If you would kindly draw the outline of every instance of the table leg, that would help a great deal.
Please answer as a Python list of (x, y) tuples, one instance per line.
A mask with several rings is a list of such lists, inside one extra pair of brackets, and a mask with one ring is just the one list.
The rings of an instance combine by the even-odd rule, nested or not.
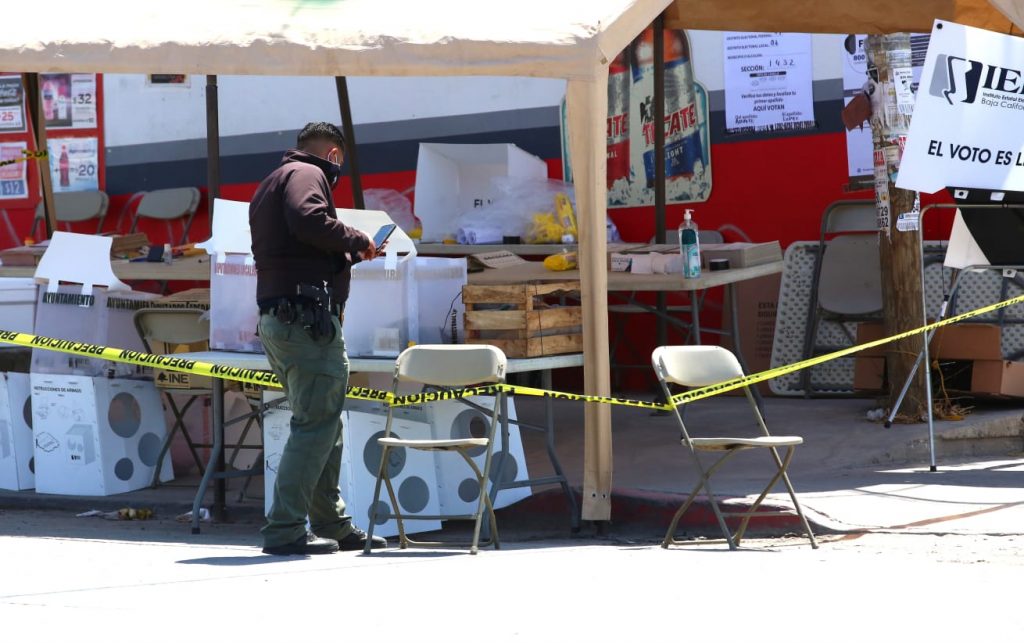
[(192, 534), (200, 534), (200, 512), (202, 503), (210, 482), (217, 470), (215, 463), (223, 464), (224, 408), (224, 387), (223, 380), (219, 378), (213, 378), (212, 385), (212, 422), (213, 440), (212, 451), (193, 503), (192, 516)]
[[(744, 373), (751, 374), (742, 351), (741, 340), (736, 291), (736, 285), (731, 283), (726, 285), (727, 295), (729, 299), (730, 317), (730, 335), (732, 339), (733, 347), (733, 351), (742, 368)], [(757, 384), (750, 386), (750, 390), (762, 415), (765, 415), (765, 406), (763, 398), (760, 392)]]
[[(556, 452), (554, 439), (555, 435), (553, 399), (549, 396), (545, 401), (545, 434), (546, 446), (550, 461), (564, 493), (570, 514), (570, 524), (573, 532), (578, 532), (580, 528), (580, 512), (575, 497), (562, 468)], [(552, 370), (544, 370), (542, 374), (542, 387), (546, 390), (553, 390)]]
[(700, 304), (699, 291), (695, 290), (689, 291), (692, 315), (692, 336), (694, 340), (693, 344), (702, 345), (700, 319)]

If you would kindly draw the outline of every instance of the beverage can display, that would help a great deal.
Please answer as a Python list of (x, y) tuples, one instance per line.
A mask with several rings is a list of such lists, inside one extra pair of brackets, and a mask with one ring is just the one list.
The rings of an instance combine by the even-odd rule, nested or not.
[[(665, 108), (664, 112), (666, 193), (670, 201), (678, 202), (699, 198), (706, 189), (704, 154), (698, 120), (698, 109), (688, 41), (684, 31), (678, 30), (665, 30)], [(654, 156), (655, 130), (653, 102), (654, 90), (654, 30), (649, 28), (632, 44), (630, 59), (632, 80), (630, 108), (633, 125), (638, 126), (639, 134), (633, 141), (631, 179), (647, 190), (653, 188), (655, 176), (655, 160)]]

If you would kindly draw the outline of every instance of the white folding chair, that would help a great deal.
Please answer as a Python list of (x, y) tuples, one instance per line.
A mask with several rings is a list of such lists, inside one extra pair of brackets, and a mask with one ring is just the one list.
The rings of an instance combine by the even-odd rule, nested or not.
[[(429, 520), (452, 519), (475, 520), (475, 526), (469, 553), (476, 554), (479, 548), (482, 518), (485, 508), (488, 515), (490, 527), (490, 538), (484, 545), (493, 545), (496, 549), (500, 548), (496, 519), (487, 488), (492, 460), (492, 452), (499, 413), (505, 392), (496, 393), (490, 425), (485, 437), (443, 440), (398, 438), (391, 435), (394, 407), (389, 408), (383, 437), (377, 440), (382, 448), (381, 459), (376, 480), (368, 538), (364, 553), (369, 555), (375, 524), (394, 518), (397, 522), (401, 550), (411, 546), (451, 546), (457, 543), (443, 542), (414, 542), (405, 535), (403, 519)], [(391, 480), (388, 464), (390, 450), (404, 448), (431, 451), (457, 452), (474, 472), (480, 490), (477, 511), (471, 515), (430, 516), (426, 515), (402, 516)], [(408, 348), (400, 354), (396, 361), (392, 392), (397, 393), (399, 385), (406, 382), (417, 383), (432, 387), (452, 388), (483, 384), (504, 383), (507, 361), (503, 351), (491, 345), (420, 345)], [(382, 480), (386, 487), (390, 500), (391, 511), (385, 516), (378, 514)], [(482, 447), (487, 448), (483, 470), (476, 466), (468, 452)]]
[[(680, 519), (691, 505), (700, 491), (704, 490), (725, 539), (730, 549), (738, 548), (751, 518), (793, 514), (785, 511), (757, 511), (765, 498), (780, 479), (784, 482), (794, 507), (813, 548), (817, 548), (815, 537), (802, 511), (787, 472), (795, 447), (804, 441), (800, 436), (771, 436), (748, 386), (744, 390), (760, 429), (761, 435), (747, 438), (731, 437), (692, 437), (684, 423), (677, 404), (674, 409), (681, 433), (681, 442), (691, 455), (699, 473), (699, 481), (673, 518), (662, 544), (665, 549), (670, 545), (685, 543), (674, 538)], [(736, 357), (729, 351), (718, 346), (661, 346), (652, 353), (653, 367), (667, 399), (671, 399), (670, 384), (688, 387), (708, 386), (743, 376), (743, 371)], [(710, 477), (733, 455), (741, 451), (758, 448), (768, 449), (776, 465), (776, 472), (747, 511), (723, 513), (712, 490)], [(715, 452), (721, 456), (707, 468), (699, 457), (698, 452)], [(743, 517), (736, 533), (732, 535), (726, 522), (726, 517)], [(781, 448), (787, 449), (783, 457), (778, 453)]]
[(195, 213), (200, 201), (200, 191), (193, 187), (154, 190), (146, 193), (142, 196), (132, 221), (130, 232), (135, 232), (140, 218), (148, 218), (166, 221), (168, 241), (174, 244), (171, 221), (184, 218), (183, 229), (179, 244), (186, 243)]

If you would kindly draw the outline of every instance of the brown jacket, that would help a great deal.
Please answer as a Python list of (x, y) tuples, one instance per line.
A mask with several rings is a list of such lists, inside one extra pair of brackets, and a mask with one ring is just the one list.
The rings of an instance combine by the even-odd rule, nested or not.
[(298, 283), (321, 285), (326, 282), (333, 287), (336, 301), (343, 307), (348, 297), (351, 265), (360, 260), (358, 254), (369, 246), (370, 239), (362, 232), (345, 225), (337, 219), (330, 186), (325, 173), (329, 166), (327, 161), (306, 152), (291, 150), (285, 154), (280, 166), (261, 182), (250, 204), (249, 215), (253, 252), (257, 273), (257, 300), (261, 303), (274, 298), (295, 296)]

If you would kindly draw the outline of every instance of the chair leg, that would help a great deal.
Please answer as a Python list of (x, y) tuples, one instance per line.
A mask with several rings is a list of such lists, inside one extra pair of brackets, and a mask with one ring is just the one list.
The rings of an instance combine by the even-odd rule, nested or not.
[(793, 503), (796, 512), (801, 521), (813, 549), (817, 549), (818, 545), (814, 534), (804, 514), (794, 489), (788, 476), (788, 464), (794, 451), (794, 447), (789, 447), (789, 452), (783, 466), (775, 449), (772, 449), (777, 463), (782, 466), (781, 477)]
[(493, 506), (493, 502), (490, 494), (486, 492), (486, 483), (488, 474), (483, 473), (463, 449), (456, 450), (463, 458), (473, 471), (478, 481), (480, 489), (480, 499), (484, 500), (484, 504), (478, 504), (478, 509), (474, 516), (475, 524), (474, 538), (471, 544), (471, 554), (475, 554), (479, 549), (482, 524), (482, 510), (486, 509), (488, 514), (489, 536), (485, 544), (492, 544), (495, 549), (500, 549), (500, 539), (498, 535), (496, 517)]
[(385, 463), (383, 474), (384, 483), (387, 490), (392, 509), (392, 515), (396, 520), (399, 536), (400, 549), (404, 549), (408, 548), (409, 542), (405, 532), (403, 519), (397, 497), (394, 491), (389, 470)]
[(674, 534), (677, 528), (678, 523), (682, 516), (694, 501), (701, 488), (705, 489), (709, 501), (731, 550), (736, 547), (709, 484), (710, 477), (733, 455), (734, 451), (728, 451), (723, 455), (710, 467), (705, 470), (696, 453), (691, 452), (694, 461), (701, 476), (700, 480), (684, 503), (676, 513), (661, 547), (666, 548), (672, 544), (679, 544), (674, 539)]
[(371, 509), (369, 526), (367, 532), (367, 538), (363, 553), (369, 555), (371, 552), (372, 539), (377, 520), (377, 510), (382, 482), (382, 478), (384, 474), (388, 448), (383, 445), (381, 459), (375, 484), (374, 496), (371, 505)]
[(200, 459), (185, 425), (184, 416), (197, 397), (191, 397), (185, 405), (179, 410), (171, 395), (165, 392), (164, 397), (174, 416), (174, 424), (164, 439), (156, 462), (151, 486), (155, 488), (160, 485), (160, 477), (164, 460), (168, 452), (175, 433), (180, 430), (190, 450), (195, 461), (199, 467), (200, 473), (204, 472)]
[(736, 533), (735, 537), (737, 544), (739, 544), (751, 520), (767, 495), (780, 479), (791, 459), (794, 451), (790, 446), (787, 451), (787, 455), (784, 461), (779, 460), (776, 449), (772, 448), (770, 449), (775, 457), (778, 468), (776, 472), (755, 501), (745, 513), (740, 526)]

